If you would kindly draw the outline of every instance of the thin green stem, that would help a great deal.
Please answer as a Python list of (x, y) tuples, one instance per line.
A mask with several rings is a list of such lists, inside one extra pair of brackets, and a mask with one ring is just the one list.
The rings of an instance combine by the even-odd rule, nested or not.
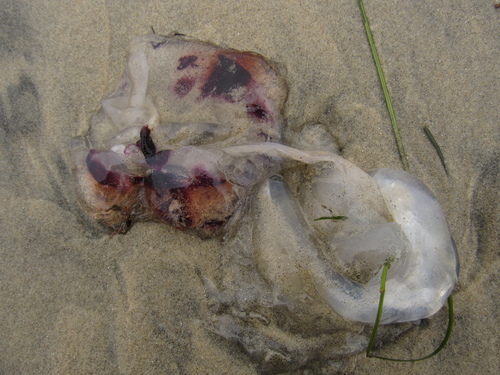
[(403, 144), (392, 103), (392, 102), (387, 85), (373, 37), (370, 26), (367, 14), (362, 0), (359, 0), (359, 5), (362, 15), (365, 30), (371, 50), (383, 92), (386, 104), (391, 121), (393, 130), (403, 167), (406, 171), (410, 170), (407, 156)]
[(327, 220), (346, 220), (347, 218), (347, 216), (327, 216), (323, 217), (315, 218), (314, 221)]
[(398, 362), (415, 362), (425, 360), (430, 358), (434, 356), (440, 352), (446, 345), (450, 338), (453, 330), (454, 318), (453, 301), (451, 296), (449, 296), (447, 301), (448, 303), (448, 325), (446, 333), (444, 338), (439, 346), (430, 354), (420, 358), (414, 359), (395, 359), (381, 356), (377, 356), (370, 354), (372, 344), (373, 345), (372, 336), (374, 340), (375, 327), (379, 328), (378, 326), (374, 326), (374, 330), (370, 339), (370, 342), (367, 351), (367, 357)]
[(425, 360), (432, 357), (440, 352), (446, 345), (451, 335), (453, 329), (454, 319), (453, 301), (451, 296), (448, 297), (448, 327), (445, 336), (443, 340), (436, 350), (435, 350), (430, 354), (420, 358), (414, 359), (396, 359), (380, 356), (372, 355), (371, 352), (378, 330), (383, 311), (383, 308), (387, 275), (392, 260), (388, 259), (384, 264), (384, 267), (382, 273), (380, 287), (380, 293), (379, 304), (376, 318), (372, 333), (370, 337), (366, 352), (367, 357), (398, 362), (413, 362)]
[(372, 333), (370, 338), (366, 352), (366, 357), (371, 357), (371, 350), (373, 346), (376, 336), (382, 315), (383, 309), (384, 300), (385, 292), (385, 288), (387, 273), (390, 267), (391, 262), (392, 261), (388, 260), (384, 263), (384, 267), (382, 273), (380, 291), (380, 296), (378, 309), (376, 318)]
[(441, 161), (443, 167), (447, 175), (448, 173), (447, 168), (445, 163), (444, 156), (441, 150), (439, 145), (432, 134), (430, 130), (427, 126), (424, 126), (423, 130), (435, 149)]

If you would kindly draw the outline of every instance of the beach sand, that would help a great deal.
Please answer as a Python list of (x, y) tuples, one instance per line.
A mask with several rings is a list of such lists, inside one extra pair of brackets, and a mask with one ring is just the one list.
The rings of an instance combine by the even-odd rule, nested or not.
[[(322, 1), (259, 0), (255, 1), (82, 1), (73, 3), (60, 0), (32, 2), (0, 0), (0, 202), (0, 374), (257, 374), (256, 366), (237, 345), (213, 334), (206, 326), (207, 298), (196, 269), (209, 277), (219, 272), (221, 244), (215, 240), (203, 241), (193, 235), (154, 223), (138, 223), (126, 235), (112, 235), (79, 210), (71, 172), (70, 138), (87, 133), (92, 116), (99, 110), (100, 103), (115, 87), (124, 70), (131, 39), (154, 31), (162, 35), (177, 32), (232, 48), (257, 52), (276, 62), (286, 77), (290, 90), (285, 112), (289, 129), (298, 129), (304, 124), (320, 122), (329, 126), (345, 157), (366, 170), (378, 167), (402, 168), (356, 0)], [(495, 9), (493, 0), (397, 1), (365, 1), (412, 171), (427, 184), (441, 202), (457, 245), (461, 264), (460, 279), (454, 294), (455, 328), (447, 347), (438, 355), (426, 361), (410, 364), (367, 359), (363, 354), (322, 364), (303, 374), (500, 374), (499, 353), (499, 178), (500, 9)], [(399, 358), (417, 357), (432, 352), (446, 332), (447, 308), (379, 350), (381, 354)], [(422, 130), (428, 125), (442, 149), (450, 175), (445, 174), (435, 150)]]

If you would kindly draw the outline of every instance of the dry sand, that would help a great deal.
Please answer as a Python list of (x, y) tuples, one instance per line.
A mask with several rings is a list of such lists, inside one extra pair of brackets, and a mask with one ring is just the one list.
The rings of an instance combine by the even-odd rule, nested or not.
[[(70, 138), (87, 132), (89, 121), (124, 70), (130, 39), (153, 30), (164, 35), (175, 31), (236, 49), (256, 51), (280, 64), (287, 77), (290, 93), (285, 115), (290, 129), (314, 121), (330, 125), (346, 157), (366, 170), (380, 166), (401, 167), (356, 0), (322, 1), (261, 0), (255, 1), (64, 1), (60, 0), (32, 1), (0, 0), (0, 141), (0, 202), (0, 374), (256, 374), (255, 366), (237, 346), (210, 333), (204, 324), (207, 302), (204, 289), (194, 270), (213, 276), (220, 261), (220, 244), (153, 223), (137, 224), (128, 234), (111, 236), (79, 210), (71, 177)], [(459, 252), (461, 264), (460, 280), (454, 295), (457, 326), (445, 351), (428, 361), (413, 364), (393, 363), (358, 356), (324, 366), (321, 374), (347, 373), (360, 374), (500, 374), (498, 329), (499, 317), (499, 172), (500, 9), (494, 9), (494, 0), (396, 1), (365, 1), (413, 172), (434, 191), (448, 217)], [(445, 310), (381, 350), (392, 357), (414, 357), (431, 351), (441, 340), (447, 323)], [(427, 124), (442, 147), (449, 171), (446, 176), (435, 151), (421, 129)]]

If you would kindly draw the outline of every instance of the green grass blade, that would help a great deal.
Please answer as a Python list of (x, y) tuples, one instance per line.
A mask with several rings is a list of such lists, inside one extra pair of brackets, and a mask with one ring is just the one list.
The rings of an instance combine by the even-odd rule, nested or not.
[(347, 216), (327, 216), (323, 217), (315, 218), (314, 221), (327, 220), (346, 220), (347, 218)]
[(371, 50), (383, 92), (386, 104), (392, 124), (393, 130), (403, 167), (407, 171), (409, 171), (409, 165), (407, 156), (403, 144), (393, 107), (392, 102), (381, 65), (378, 53), (375, 44), (364, 5), (362, 0), (359, 0), (359, 5), (362, 15), (365, 30)]
[(439, 145), (433, 136), (430, 130), (427, 126), (424, 126), (424, 131), (426, 135), (436, 150), (437, 153), (441, 161), (443, 167), (446, 173), (448, 175), (448, 171), (445, 162), (444, 157)]
[(370, 338), (366, 352), (366, 357), (372, 357), (371, 352), (376, 336), (382, 315), (385, 292), (385, 288), (387, 273), (390, 267), (391, 262), (389, 260), (385, 262), (382, 274), (381, 280), (380, 293), (379, 304), (376, 318), (372, 333)]
[[(372, 355), (370, 352), (373, 345), (372, 337), (374, 341), (374, 334), (376, 334), (375, 326), (374, 327), (368, 348), (367, 349), (367, 357), (397, 362), (413, 362), (422, 361), (430, 358), (436, 355), (445, 347), (451, 336), (453, 328), (454, 322), (454, 314), (452, 297), (450, 295), (447, 300), (448, 304), (448, 325), (446, 333), (444, 338), (439, 346), (430, 354), (420, 358), (414, 359), (397, 359), (380, 356)], [(379, 319), (379, 316), (376, 317)], [(378, 328), (377, 324), (376, 328)], [(384, 282), (385, 285), (385, 279)]]
[(391, 264), (392, 259), (388, 259), (384, 264), (384, 267), (382, 273), (380, 287), (380, 294), (378, 310), (372, 333), (370, 337), (366, 352), (366, 357), (398, 362), (415, 362), (428, 359), (439, 353), (445, 346), (449, 340), (453, 329), (454, 321), (454, 314), (452, 297), (448, 296), (448, 327), (444, 338), (438, 348), (430, 354), (420, 358), (414, 359), (396, 359), (370, 354), (375, 341), (383, 311), (383, 307), (385, 294), (385, 289), (387, 274)]

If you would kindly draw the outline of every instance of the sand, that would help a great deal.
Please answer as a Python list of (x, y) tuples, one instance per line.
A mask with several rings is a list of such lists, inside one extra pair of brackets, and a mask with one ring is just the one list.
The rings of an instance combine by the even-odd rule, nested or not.
[[(211, 333), (205, 325), (207, 299), (196, 269), (209, 276), (218, 272), (221, 245), (216, 241), (202, 241), (194, 236), (154, 223), (137, 224), (127, 235), (111, 235), (81, 212), (76, 200), (71, 171), (70, 138), (87, 133), (90, 119), (99, 109), (101, 100), (114, 88), (125, 67), (130, 40), (153, 30), (162, 34), (177, 32), (237, 49), (255, 51), (278, 63), (288, 80), (290, 92), (285, 112), (290, 130), (315, 121), (329, 125), (345, 157), (367, 170), (376, 167), (402, 168), (356, 1), (180, 1), (37, 1), (0, 0), (0, 201), (0, 374), (257, 374), (256, 367), (238, 346)], [(363, 354), (324, 364), (304, 374), (495, 374), (500, 373), (498, 332), (499, 312), (499, 178), (500, 9), (495, 9), (493, 0), (397, 1), (365, 1), (412, 170), (436, 194), (449, 220), (461, 261), (460, 279), (454, 295), (456, 325), (448, 346), (436, 357), (416, 364), (393, 363), (365, 358)], [(385, 354), (402, 359), (429, 353), (442, 339), (446, 325), (446, 309), (380, 350)], [(445, 174), (436, 153), (422, 129), (427, 124), (444, 152), (449, 174)]]

